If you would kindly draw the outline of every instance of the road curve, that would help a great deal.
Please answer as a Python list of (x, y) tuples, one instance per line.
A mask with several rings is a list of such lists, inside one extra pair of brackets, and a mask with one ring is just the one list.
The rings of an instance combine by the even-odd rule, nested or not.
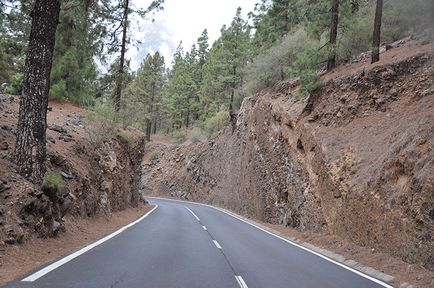
[[(212, 207), (190, 203), (158, 199), (152, 199), (151, 203), (159, 206), (145, 218), (124, 231), (64, 264), (46, 274), (38, 272), (44, 267), (39, 268), (25, 277), (9, 284), (4, 287), (65, 288), (79, 288), (120, 287), (124, 288), (149, 287), (167, 288), (171, 287), (264, 288), (317, 288), (369, 288), (392, 287), (383, 283), (355, 273), (316, 255), (291, 244)], [(48, 271), (54, 266), (46, 265), (44, 271)]]

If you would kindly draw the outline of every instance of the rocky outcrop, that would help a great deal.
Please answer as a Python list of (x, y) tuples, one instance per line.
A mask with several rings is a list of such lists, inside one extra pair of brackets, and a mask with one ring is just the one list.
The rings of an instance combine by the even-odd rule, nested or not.
[(89, 140), (88, 131), (82, 124), (83, 110), (69, 104), (55, 104), (55, 108), (49, 108), (49, 127), (47, 140), (47, 162), (48, 170), (53, 171), (63, 184), (55, 188), (34, 186), (16, 173), (16, 168), (13, 162), (14, 133), (18, 111), (18, 97), (0, 95), (0, 116), (3, 122), (0, 133), (0, 247), (5, 244), (21, 244), (28, 238), (35, 234), (41, 237), (55, 236), (69, 227), (65, 227), (64, 215), (71, 214), (77, 217), (92, 217), (98, 215), (109, 215), (114, 212), (130, 207), (137, 207), (141, 202), (142, 197), (138, 190), (141, 173), (141, 161), (143, 157), (145, 140), (142, 133), (131, 128), (116, 131), (112, 137), (105, 137), (104, 141), (96, 143)]
[(253, 97), (245, 99), (238, 114), (235, 131), (227, 127), (207, 143), (172, 145), (147, 145), (141, 186), (146, 195), (169, 195), (222, 206), (247, 216), (256, 218), (267, 222), (295, 227), (300, 230), (325, 231), (336, 234), (355, 243), (384, 251), (410, 262), (422, 263), (429, 269), (434, 270), (434, 191), (434, 87), (434, 54), (430, 51), (393, 63), (357, 71), (329, 80), (308, 99), (297, 100), (297, 83), (289, 81), (282, 82)]

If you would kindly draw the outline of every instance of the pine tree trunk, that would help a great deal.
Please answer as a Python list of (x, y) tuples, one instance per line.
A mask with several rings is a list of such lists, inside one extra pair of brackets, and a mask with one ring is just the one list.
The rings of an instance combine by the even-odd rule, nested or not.
[(149, 120), (147, 120), (146, 125), (146, 139), (149, 143), (150, 139), (150, 138), (152, 130), (152, 122)]
[(330, 0), (332, 1), (331, 14), (331, 22), (330, 39), (329, 43), (331, 44), (331, 48), (332, 50), (330, 56), (328, 60), (327, 70), (330, 70), (336, 67), (336, 45), (337, 33), (339, 18), (339, 0)]
[(373, 39), (372, 50), (371, 59), (371, 63), (374, 63), (379, 61), (380, 59), (379, 54), (380, 50), (381, 32), (382, 16), (383, 4), (383, 0), (377, 0), (375, 19), (374, 24)]
[(119, 65), (117, 79), (116, 84), (116, 88), (115, 93), (113, 99), (115, 105), (116, 111), (120, 111), (120, 105), (122, 89), (123, 84), (124, 72), (124, 67), (126, 48), (127, 30), (128, 22), (129, 4), (129, 0), (125, 0), (124, 8), (123, 23), (123, 28), (121, 44), (121, 52)]
[[(231, 94), (229, 107), (229, 111), (232, 112), (233, 110), (233, 103), (234, 99), (235, 91), (236, 84), (235, 83), (232, 85)], [(236, 68), (238, 67), (234, 66), (233, 67), (233, 76), (236, 77)]]
[(32, 23), (29, 43), (25, 66), (25, 72), (22, 93), (21, 93), (15, 152), (15, 160), (19, 170), (19, 173), (36, 184), (41, 183), (46, 171), (45, 160), (46, 162), (46, 137), (48, 96), (50, 84), (50, 75), (54, 49), (56, 29), (59, 21), (60, 5), (60, 0), (36, 0), (34, 6), (32, 13)]

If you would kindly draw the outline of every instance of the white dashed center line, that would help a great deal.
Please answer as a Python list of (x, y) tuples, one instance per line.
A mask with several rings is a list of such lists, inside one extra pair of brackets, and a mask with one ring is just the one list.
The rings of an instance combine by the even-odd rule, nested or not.
[(248, 288), (247, 284), (245, 282), (241, 276), (235, 276), (236, 279), (238, 283), (241, 288)]
[(204, 226), (201, 227), (206, 231), (208, 229)]
[(216, 240), (213, 240), (213, 241), (215, 245), (218, 249), (222, 249), (222, 248)]

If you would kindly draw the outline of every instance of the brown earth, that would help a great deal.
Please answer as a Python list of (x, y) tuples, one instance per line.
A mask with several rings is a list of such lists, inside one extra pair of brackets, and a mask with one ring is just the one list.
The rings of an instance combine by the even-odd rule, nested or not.
[[(297, 81), (283, 81), (244, 101), (240, 109), (234, 133), (228, 126), (207, 142), (177, 145), (155, 142), (147, 146), (143, 166), (142, 190), (147, 195), (172, 196), (217, 205), (270, 224), (278, 224), (315, 235), (328, 235), (390, 256), (434, 270), (434, 85), (434, 44), (410, 42), (381, 54), (383, 61), (372, 66), (367, 60), (339, 68), (323, 76), (324, 84), (307, 99), (297, 100)], [(432, 275), (424, 269), (427, 275), (420, 286), (432, 285)], [(368, 266), (370, 257), (367, 253), (364, 261)]]
[[(71, 238), (71, 232), (79, 228), (70, 220), (72, 216), (82, 227), (94, 217), (111, 219), (111, 222), (98, 222), (103, 226), (95, 230), (95, 236), (104, 234), (124, 220), (131, 219), (143, 210), (143, 199), (138, 190), (144, 146), (144, 138), (143, 134), (131, 128), (106, 132), (98, 123), (88, 120), (92, 114), (69, 103), (61, 103), (51, 102), (48, 114), (47, 147), (47, 165), (49, 170), (56, 171), (63, 179), (64, 187), (56, 192), (48, 190), (43, 191), (40, 187), (32, 184), (17, 174), (13, 159), (16, 125), (18, 116), (19, 96), (0, 95), (0, 260), (0, 276), (5, 274), (15, 276), (31, 267), (33, 262), (16, 262), (30, 251), (44, 245), (48, 245), (47, 249), (57, 256), (63, 254), (73, 246), (62, 242), (70, 241), (75, 245), (82, 245)], [(121, 211), (130, 207), (137, 207), (142, 210), (127, 212), (119, 219), (113, 216), (115, 212)], [(49, 240), (48, 238), (60, 236), (58, 240)], [(95, 137), (97, 132), (104, 136)], [(21, 258), (13, 259), (14, 255)], [(22, 265), (24, 270), (17, 268)], [(40, 258), (42, 262), (48, 259)], [(16, 268), (18, 272), (12, 272)]]

